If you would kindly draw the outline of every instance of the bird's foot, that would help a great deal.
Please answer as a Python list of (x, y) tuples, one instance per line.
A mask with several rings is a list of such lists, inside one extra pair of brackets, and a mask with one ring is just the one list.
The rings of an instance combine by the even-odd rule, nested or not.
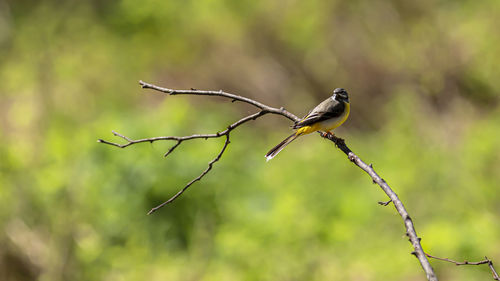
[(336, 135), (332, 132), (328, 131), (329, 132), (323, 132), (322, 131), (321, 136), (325, 138), (329, 138), (334, 136)]

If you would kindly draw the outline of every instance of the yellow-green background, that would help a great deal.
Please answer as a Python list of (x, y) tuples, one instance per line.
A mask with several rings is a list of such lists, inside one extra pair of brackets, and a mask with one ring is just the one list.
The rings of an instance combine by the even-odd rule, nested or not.
[[(404, 234), (403, 224), (392, 205), (383, 208), (375, 203), (387, 197), (332, 144), (314, 135), (298, 140), (267, 164), (263, 154), (290, 133), (288, 120), (268, 115), (233, 132), (231, 145), (211, 173), (171, 205), (148, 217), (145, 212), (170, 196), (201, 171), (222, 146), (223, 139), (198, 140), (182, 144), (167, 160), (161, 156), (173, 143), (140, 144), (123, 150), (95, 142), (99, 138), (121, 141), (110, 134), (111, 129), (133, 138), (215, 132), (255, 110), (249, 106), (211, 97), (165, 96), (139, 87), (138, 79), (173, 88), (222, 89), (303, 115), (338, 86), (349, 90), (352, 106), (351, 117), (337, 132), (362, 159), (372, 164), (403, 200), (415, 223), (426, 252), (459, 260), (480, 260), (486, 255), (500, 264), (500, 2), (496, 0), (472, 1), (318, 1), (214, 1), (118, 0), (112, 1), (2, 0), (0, 6), (0, 280), (420, 280), (426, 279)], [(458, 267), (447, 263), (431, 261), (441, 280), (488, 280), (492, 278), (487, 266)]]

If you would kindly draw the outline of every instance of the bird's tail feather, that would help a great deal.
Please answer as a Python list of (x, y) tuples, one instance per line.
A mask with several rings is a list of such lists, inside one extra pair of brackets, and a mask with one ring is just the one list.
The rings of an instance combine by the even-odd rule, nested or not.
[(288, 137), (269, 151), (265, 156), (267, 161), (271, 160), (273, 158), (283, 149), (290, 143), (300, 135), (301, 134), (294, 133)]

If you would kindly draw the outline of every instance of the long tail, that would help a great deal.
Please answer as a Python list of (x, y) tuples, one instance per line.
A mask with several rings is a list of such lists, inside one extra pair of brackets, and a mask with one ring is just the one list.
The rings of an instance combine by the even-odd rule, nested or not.
[(300, 136), (300, 134), (294, 133), (288, 137), (269, 151), (265, 156), (267, 161), (271, 160), (273, 158), (283, 149), (290, 143), (299, 136)]

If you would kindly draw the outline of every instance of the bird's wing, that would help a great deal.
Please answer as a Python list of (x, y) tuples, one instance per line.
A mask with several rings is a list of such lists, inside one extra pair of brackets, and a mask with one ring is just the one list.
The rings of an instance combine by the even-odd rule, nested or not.
[(330, 99), (324, 101), (315, 108), (307, 115), (300, 121), (296, 123), (293, 127), (295, 129), (301, 128), (305, 126), (311, 125), (322, 121), (341, 116), (345, 109), (345, 104), (341, 102), (335, 101)]

